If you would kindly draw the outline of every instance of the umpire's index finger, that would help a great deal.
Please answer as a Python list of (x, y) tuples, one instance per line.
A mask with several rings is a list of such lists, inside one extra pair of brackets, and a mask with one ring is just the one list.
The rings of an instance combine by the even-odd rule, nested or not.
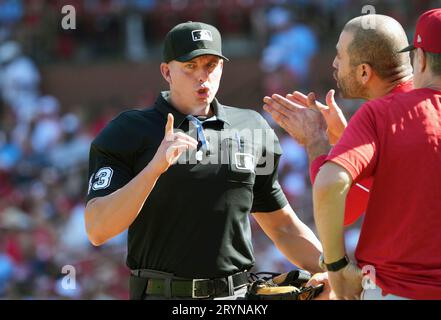
[(174, 124), (174, 118), (172, 114), (170, 113), (168, 113), (166, 126), (165, 127), (165, 137), (167, 141), (169, 141), (173, 140)]

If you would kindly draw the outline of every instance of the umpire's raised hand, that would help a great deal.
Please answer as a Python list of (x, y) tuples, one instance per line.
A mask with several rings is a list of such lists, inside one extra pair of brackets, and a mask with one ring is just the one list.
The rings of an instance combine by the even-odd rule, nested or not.
[(170, 112), (168, 115), (167, 122), (165, 128), (165, 133), (164, 138), (161, 143), (152, 161), (154, 165), (155, 170), (161, 174), (164, 172), (172, 165), (176, 162), (183, 152), (189, 149), (195, 149), (197, 146), (197, 141), (193, 138), (181, 132), (174, 133), (174, 117)]

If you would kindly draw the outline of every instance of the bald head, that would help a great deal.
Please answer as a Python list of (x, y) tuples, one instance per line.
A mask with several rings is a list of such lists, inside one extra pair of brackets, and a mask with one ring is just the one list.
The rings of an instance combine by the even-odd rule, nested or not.
[(398, 80), (411, 74), (412, 70), (409, 53), (397, 53), (401, 49), (408, 46), (408, 42), (406, 34), (400, 23), (391, 17), (383, 15), (364, 15), (352, 19), (344, 27), (343, 32), (349, 32), (354, 36), (348, 47), (348, 54), (350, 57), (350, 63), (354, 66), (364, 63), (369, 64), (380, 78), (389, 82), (393, 82)]

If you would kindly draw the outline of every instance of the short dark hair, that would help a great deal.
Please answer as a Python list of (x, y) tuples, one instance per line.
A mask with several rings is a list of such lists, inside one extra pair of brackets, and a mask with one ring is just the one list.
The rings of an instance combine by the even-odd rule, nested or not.
[(441, 76), (441, 53), (424, 52), (426, 53), (427, 62), (433, 74), (437, 76)]
[[(350, 63), (354, 66), (364, 63), (369, 64), (381, 79), (392, 81), (399, 75), (412, 72), (409, 54), (397, 53), (403, 45), (408, 42), (404, 32), (396, 21), (390, 18), (376, 15), (379, 17), (376, 28), (371, 29), (363, 28), (360, 17), (351, 20), (344, 26), (344, 31), (352, 33), (353, 38), (348, 47), (348, 53), (350, 57)], [(395, 22), (400, 28), (394, 27)], [(390, 28), (392, 22), (392, 28)]]

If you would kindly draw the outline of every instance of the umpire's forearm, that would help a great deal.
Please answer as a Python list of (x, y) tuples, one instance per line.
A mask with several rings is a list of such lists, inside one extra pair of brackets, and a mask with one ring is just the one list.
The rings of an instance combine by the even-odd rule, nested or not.
[(307, 270), (313, 273), (321, 271), (318, 264), (320, 254), (322, 250), (322, 246), (312, 230), (299, 219), (289, 204), (282, 209), (268, 213), (254, 213), (254, 217), (265, 232), (271, 239), (279, 250), (294, 264), (299, 267)]
[(157, 181), (160, 175), (151, 161), (142, 171), (125, 186), (106, 196), (92, 199), (87, 203), (85, 211), (85, 221), (87, 234), (89, 239), (93, 245), (99, 246), (128, 228), (136, 218)]
[(320, 254), (322, 250), (321, 244), (310, 228), (298, 219), (295, 228), (286, 229), (286, 234), (280, 235), (275, 239), (273, 239), (275, 244), (282, 253), (295, 265), (312, 273), (322, 272), (318, 264)]

